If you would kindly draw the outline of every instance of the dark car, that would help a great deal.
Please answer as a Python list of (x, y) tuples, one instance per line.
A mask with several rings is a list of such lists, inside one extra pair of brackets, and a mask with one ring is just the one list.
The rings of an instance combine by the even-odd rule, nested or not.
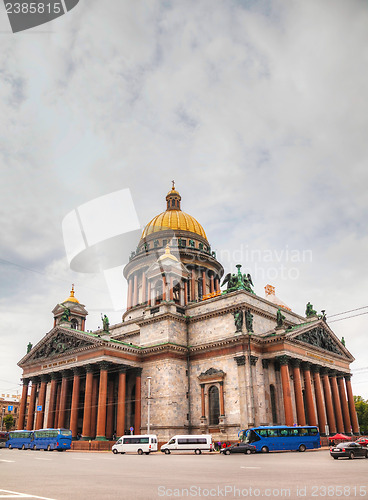
[(368, 449), (364, 447), (360, 444), (355, 442), (344, 442), (346, 443), (341, 443), (331, 448), (330, 449), (330, 453), (333, 458), (337, 459), (340, 457), (346, 457), (350, 459), (357, 457), (364, 457), (368, 458)]
[(368, 447), (368, 438), (366, 437), (362, 437), (360, 438), (355, 442), (357, 443), (361, 445), (361, 446)]
[(236, 443), (232, 445), (227, 447), (220, 450), (220, 454), (221, 453), (228, 455), (231, 453), (244, 453), (246, 454), (255, 453), (256, 449), (256, 447), (247, 443)]

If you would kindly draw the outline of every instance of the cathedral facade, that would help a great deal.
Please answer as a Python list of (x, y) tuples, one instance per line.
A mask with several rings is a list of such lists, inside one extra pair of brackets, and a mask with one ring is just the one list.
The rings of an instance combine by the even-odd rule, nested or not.
[[(173, 187), (166, 197), (166, 210), (151, 220), (144, 229), (141, 239), (124, 270), (124, 275), (128, 283), (128, 304), (121, 323), (110, 327), (106, 317), (103, 329), (87, 333), (85, 326), (87, 311), (71, 291), (70, 297), (55, 307), (53, 328), (18, 362), (23, 371), (23, 387), (18, 428), (69, 427), (75, 439), (81, 435), (84, 440), (108, 440), (128, 432), (157, 434), (160, 441), (165, 441), (175, 434), (211, 433), (215, 440), (236, 440), (240, 430), (256, 425), (280, 424), (317, 425), (322, 436), (340, 432), (350, 435), (359, 433), (350, 379), (350, 363), (355, 359), (329, 327), (324, 317), (318, 316), (309, 303), (305, 316), (298, 315), (275, 297), (273, 286), (266, 287), (266, 298), (259, 297), (253, 292), (251, 275), (242, 274), (240, 264), (236, 273), (224, 275), (223, 267), (212, 250), (204, 230), (195, 218), (182, 211), (180, 194)], [(225, 281), (225, 290), (220, 288), (221, 281)]]

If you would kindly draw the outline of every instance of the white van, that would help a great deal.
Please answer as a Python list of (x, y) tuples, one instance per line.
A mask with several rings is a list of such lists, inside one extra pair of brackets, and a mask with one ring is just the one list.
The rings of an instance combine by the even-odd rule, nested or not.
[(123, 454), (127, 452), (135, 452), (142, 456), (144, 452), (147, 456), (150, 452), (154, 452), (158, 449), (157, 445), (158, 441), (156, 435), (124, 435), (118, 439), (116, 443), (112, 446), (112, 452), (115, 454), (119, 453)]
[(202, 435), (177, 435), (172, 437), (169, 442), (161, 446), (161, 452), (164, 452), (165, 454), (169, 454), (173, 451), (193, 451), (197, 454), (201, 454), (202, 451), (213, 451), (212, 435)]

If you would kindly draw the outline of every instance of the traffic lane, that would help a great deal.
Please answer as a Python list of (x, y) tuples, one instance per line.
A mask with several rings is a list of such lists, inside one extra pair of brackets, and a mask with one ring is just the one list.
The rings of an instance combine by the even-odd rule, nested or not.
[(209, 488), (233, 485), (239, 488), (276, 488), (289, 487), (295, 493), (297, 489), (305, 486), (309, 488), (340, 484), (352, 486), (365, 485), (368, 460), (362, 459), (343, 461), (334, 461), (327, 450), (301, 453), (274, 453), (255, 455), (233, 455), (225, 456), (217, 454), (201, 455), (188, 454), (174, 455), (152, 454), (148, 456), (128, 455), (116, 455), (103, 453), (53, 452), (10, 450), (0, 452), (0, 460), (9, 460), (0, 464), (0, 483), (2, 488), (17, 491), (21, 491), (58, 500), (74, 498), (86, 499), (113, 498), (124, 495), (130, 498), (159, 498), (159, 491), (167, 493), (168, 489), (183, 489), (193, 487)]

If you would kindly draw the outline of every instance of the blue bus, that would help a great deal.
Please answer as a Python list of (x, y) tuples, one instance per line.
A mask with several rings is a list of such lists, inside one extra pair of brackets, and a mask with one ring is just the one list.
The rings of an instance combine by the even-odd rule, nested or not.
[(250, 428), (239, 432), (239, 437), (241, 441), (254, 445), (256, 447), (256, 451), (266, 453), (270, 451), (284, 450), (297, 451), (303, 452), (307, 449), (316, 449), (321, 447), (319, 429), (315, 426), (299, 426), (291, 427), (279, 425), (280, 426), (262, 426)]
[(9, 432), (9, 438), (6, 444), (7, 448), (29, 449), (38, 450), (43, 449), (49, 451), (56, 450), (61, 451), (71, 448), (72, 436), (71, 430), (67, 429), (48, 429), (43, 429), (32, 431), (21, 430)]

